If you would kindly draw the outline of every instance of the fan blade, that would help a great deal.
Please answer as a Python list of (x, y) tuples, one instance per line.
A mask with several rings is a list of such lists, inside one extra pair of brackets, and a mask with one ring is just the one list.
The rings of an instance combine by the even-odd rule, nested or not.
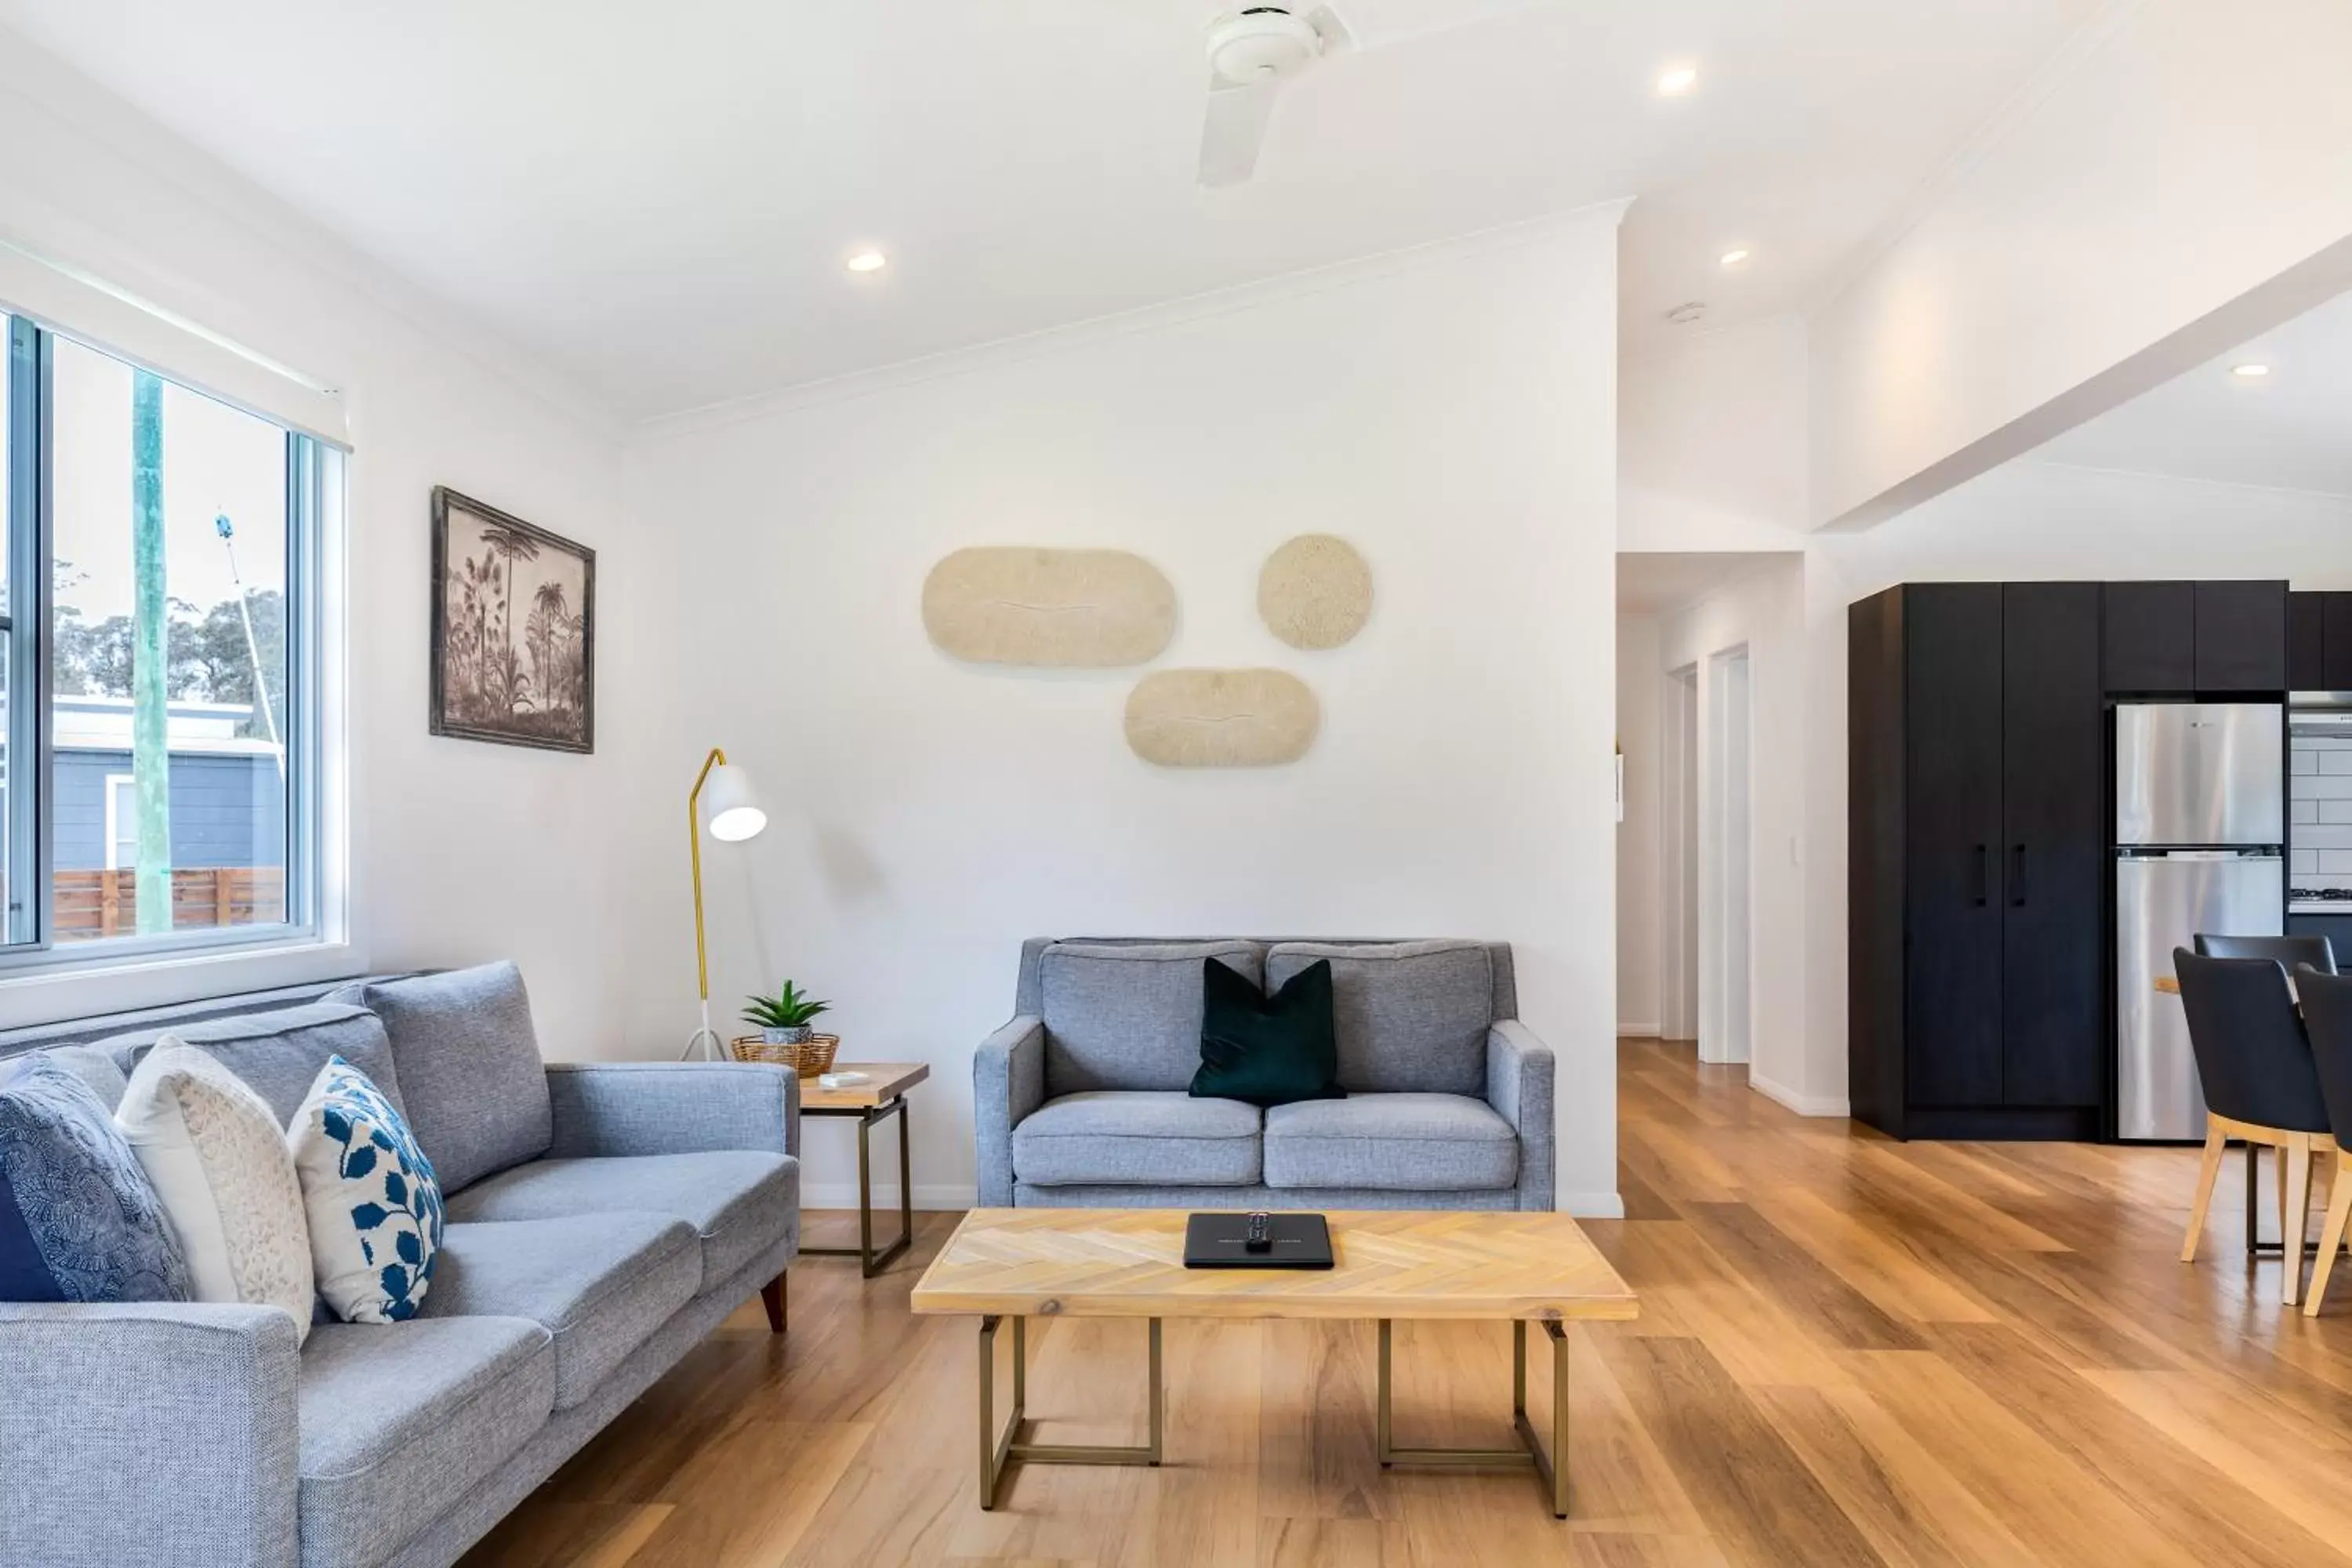
[(1320, 5), (1307, 14), (1305, 20), (1321, 42), (1321, 57), (1326, 58), (1350, 50), (1355, 47), (1355, 39), (1344, 19), (1328, 5)]
[(1198, 183), (1205, 187), (1225, 187), (1246, 182), (1252, 174), (1270, 118), (1279, 80), (1272, 78), (1250, 85), (1213, 88), (1209, 93), (1201, 151)]

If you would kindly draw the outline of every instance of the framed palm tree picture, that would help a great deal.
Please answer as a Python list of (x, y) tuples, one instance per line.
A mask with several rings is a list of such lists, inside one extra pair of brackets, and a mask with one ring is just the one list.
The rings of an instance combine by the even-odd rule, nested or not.
[(433, 574), (430, 732), (438, 735), (581, 752), (593, 752), (594, 677), (594, 552), (446, 488), (433, 490)]

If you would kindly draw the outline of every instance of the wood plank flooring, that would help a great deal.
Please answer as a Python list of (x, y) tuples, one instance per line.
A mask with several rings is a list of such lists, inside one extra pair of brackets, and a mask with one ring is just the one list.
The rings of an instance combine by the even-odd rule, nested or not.
[[(956, 1218), (924, 1215), (914, 1251), (884, 1277), (861, 1283), (854, 1260), (807, 1259), (792, 1271), (791, 1334), (771, 1337), (754, 1301), (578, 1456), (467, 1559), (473, 1567), (816, 1564), (1479, 1568), (1483, 1565), (1968, 1564), (2352, 1564), (2352, 1279), (2315, 1322), (2277, 1305), (2279, 1260), (2243, 1255), (2242, 1162), (2229, 1159), (2199, 1263), (2177, 1262), (2197, 1152), (2039, 1144), (1896, 1144), (1845, 1122), (1800, 1119), (1748, 1090), (1741, 1069), (1698, 1067), (1687, 1047), (1626, 1041), (1621, 1049), (1620, 1144), (1627, 1220), (1587, 1227), (1644, 1301), (1639, 1322), (1572, 1326), (1574, 1518), (1553, 1522), (1526, 1473), (1381, 1472), (1373, 1458), (1371, 1325), (1169, 1321), (1167, 1466), (1160, 1470), (1038, 1468), (1016, 1473), (999, 1512), (976, 1508), (975, 1325), (907, 1314), (906, 1293)], [(1402, 1324), (1396, 1336), (1400, 1442), (1507, 1444), (1509, 1337), (1500, 1325)], [(1034, 1332), (1030, 1405), (1048, 1441), (1133, 1442), (1143, 1420), (1141, 1324), (1063, 1319)], [(1536, 1378), (1532, 1404), (1546, 1430), (1549, 1379)]]

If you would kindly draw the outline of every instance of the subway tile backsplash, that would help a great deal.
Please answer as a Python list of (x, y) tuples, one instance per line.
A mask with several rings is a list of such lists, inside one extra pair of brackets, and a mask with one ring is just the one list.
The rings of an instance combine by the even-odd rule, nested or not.
[(2293, 887), (2310, 889), (2352, 888), (2352, 737), (2293, 736), (2290, 748), (2289, 879)]

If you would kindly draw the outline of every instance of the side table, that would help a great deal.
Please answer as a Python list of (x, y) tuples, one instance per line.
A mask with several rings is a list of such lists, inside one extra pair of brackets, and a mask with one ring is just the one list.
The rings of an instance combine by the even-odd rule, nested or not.
[[(814, 1077), (801, 1079), (801, 1113), (804, 1117), (856, 1119), (857, 1135), (860, 1245), (856, 1247), (801, 1247), (802, 1256), (858, 1257), (865, 1279), (877, 1275), (910, 1245), (912, 1226), (910, 1150), (906, 1092), (929, 1076), (927, 1063), (838, 1063), (832, 1070), (863, 1072), (868, 1081), (828, 1089)], [(878, 1254), (874, 1248), (870, 1145), (870, 1132), (877, 1124), (895, 1115), (898, 1119), (900, 1236)]]

